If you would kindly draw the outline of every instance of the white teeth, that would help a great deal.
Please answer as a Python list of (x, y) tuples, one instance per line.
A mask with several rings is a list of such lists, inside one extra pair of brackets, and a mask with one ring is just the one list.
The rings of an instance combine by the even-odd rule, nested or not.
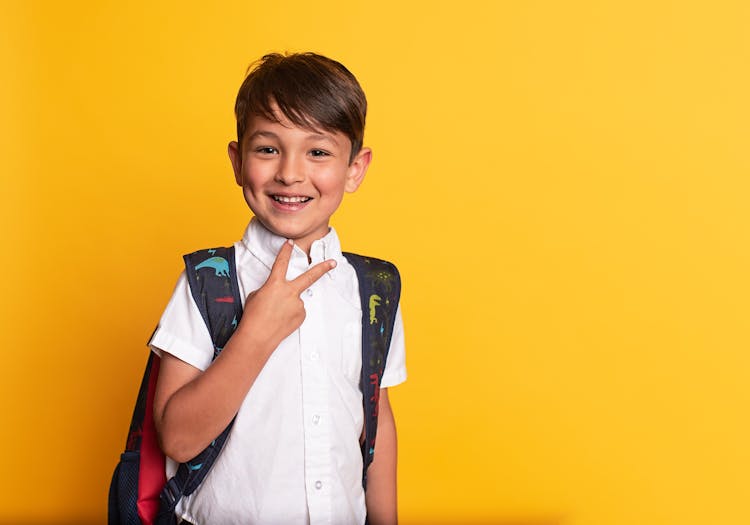
[(291, 197), (274, 195), (272, 198), (278, 202), (287, 203), (299, 203), (308, 201), (311, 197), (297, 196)]

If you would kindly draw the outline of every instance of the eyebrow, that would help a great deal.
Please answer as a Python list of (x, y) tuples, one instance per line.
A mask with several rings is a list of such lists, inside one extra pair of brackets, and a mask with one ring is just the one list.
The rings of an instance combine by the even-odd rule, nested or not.
[(274, 133), (270, 131), (258, 130), (248, 136), (248, 140), (252, 140), (258, 137), (271, 138), (278, 138), (278, 136)]
[[(311, 132), (305, 138), (309, 140), (321, 140), (329, 142), (337, 146), (339, 145), (338, 141), (330, 134)], [(266, 138), (279, 140), (279, 136), (272, 131), (260, 129), (262, 130), (257, 130), (248, 136), (248, 140), (251, 141), (257, 138)]]

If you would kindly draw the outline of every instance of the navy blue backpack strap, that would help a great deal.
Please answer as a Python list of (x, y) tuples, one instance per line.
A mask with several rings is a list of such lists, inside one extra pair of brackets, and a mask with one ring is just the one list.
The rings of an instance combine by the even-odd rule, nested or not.
[[(187, 277), (194, 300), (209, 330), (214, 347), (213, 360), (219, 355), (240, 321), (242, 313), (242, 306), (237, 279), (234, 252), (234, 247), (198, 251), (184, 256)], [(225, 430), (203, 451), (189, 462), (180, 464), (174, 477), (169, 480), (161, 494), (161, 504), (156, 523), (160, 525), (173, 524), (176, 520), (174, 512), (177, 504), (182, 497), (190, 495), (204, 479), (224, 445), (234, 422), (233, 419)]]
[(363, 394), (364, 426), (365, 439), (362, 444), (363, 464), (363, 487), (366, 488), (367, 470), (374, 457), (379, 401), (380, 387), (392, 336), (400, 295), (401, 285), (399, 272), (392, 263), (382, 260), (349, 253), (343, 253), (357, 273), (362, 310), (362, 367), (360, 385)]

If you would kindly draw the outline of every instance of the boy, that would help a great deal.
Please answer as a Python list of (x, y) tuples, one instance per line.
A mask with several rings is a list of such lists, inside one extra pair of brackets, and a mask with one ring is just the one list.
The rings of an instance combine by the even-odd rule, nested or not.
[(381, 387), (376, 450), (363, 491), (360, 440), (363, 428), (362, 395), (359, 387), (361, 363), (361, 311), (356, 273), (342, 255), (338, 239), (328, 222), (346, 193), (356, 191), (365, 175), (373, 153), (362, 145), (367, 101), (355, 77), (342, 64), (322, 56), (309, 53), (288, 55), (269, 54), (254, 66), (239, 90), (235, 107), (238, 136), (228, 147), (236, 181), (254, 215), (241, 242), (235, 243), (235, 259), (244, 312), (235, 332), (213, 364), (213, 345), (183, 274), (149, 344), (162, 359), (154, 402), (154, 421), (165, 455), (178, 462), (186, 462), (206, 447), (236, 415), (235, 425), (217, 461), (197, 491), (178, 503), (177, 516), (196, 525), (330, 523), (335, 524), (396, 523), (396, 432), (386, 388), (406, 380), (401, 316), (398, 312)]

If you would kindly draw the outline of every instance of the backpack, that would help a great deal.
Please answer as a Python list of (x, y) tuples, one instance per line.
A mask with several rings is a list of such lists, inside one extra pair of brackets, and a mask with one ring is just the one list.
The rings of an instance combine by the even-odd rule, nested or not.
[[(110, 486), (108, 504), (108, 525), (167, 525), (176, 523), (175, 508), (180, 499), (196, 490), (207, 474), (221, 450), (233, 425), (233, 421), (206, 449), (193, 459), (179, 465), (174, 477), (166, 481), (164, 456), (159, 447), (153, 417), (153, 399), (159, 368), (159, 357), (150, 352), (131, 421), (125, 448), (115, 469)], [(380, 385), (390, 343), (400, 295), (400, 276), (395, 266), (389, 262), (345, 252), (344, 255), (357, 273), (362, 311), (362, 365), (360, 385), (363, 395), (364, 425), (364, 439), (361, 445), (363, 460), (362, 484), (366, 490), (367, 470), (374, 457)], [(210, 332), (214, 348), (214, 359), (218, 356), (237, 326), (242, 314), (242, 304), (236, 275), (234, 247), (196, 251), (184, 256), (186, 272), (192, 295)]]

